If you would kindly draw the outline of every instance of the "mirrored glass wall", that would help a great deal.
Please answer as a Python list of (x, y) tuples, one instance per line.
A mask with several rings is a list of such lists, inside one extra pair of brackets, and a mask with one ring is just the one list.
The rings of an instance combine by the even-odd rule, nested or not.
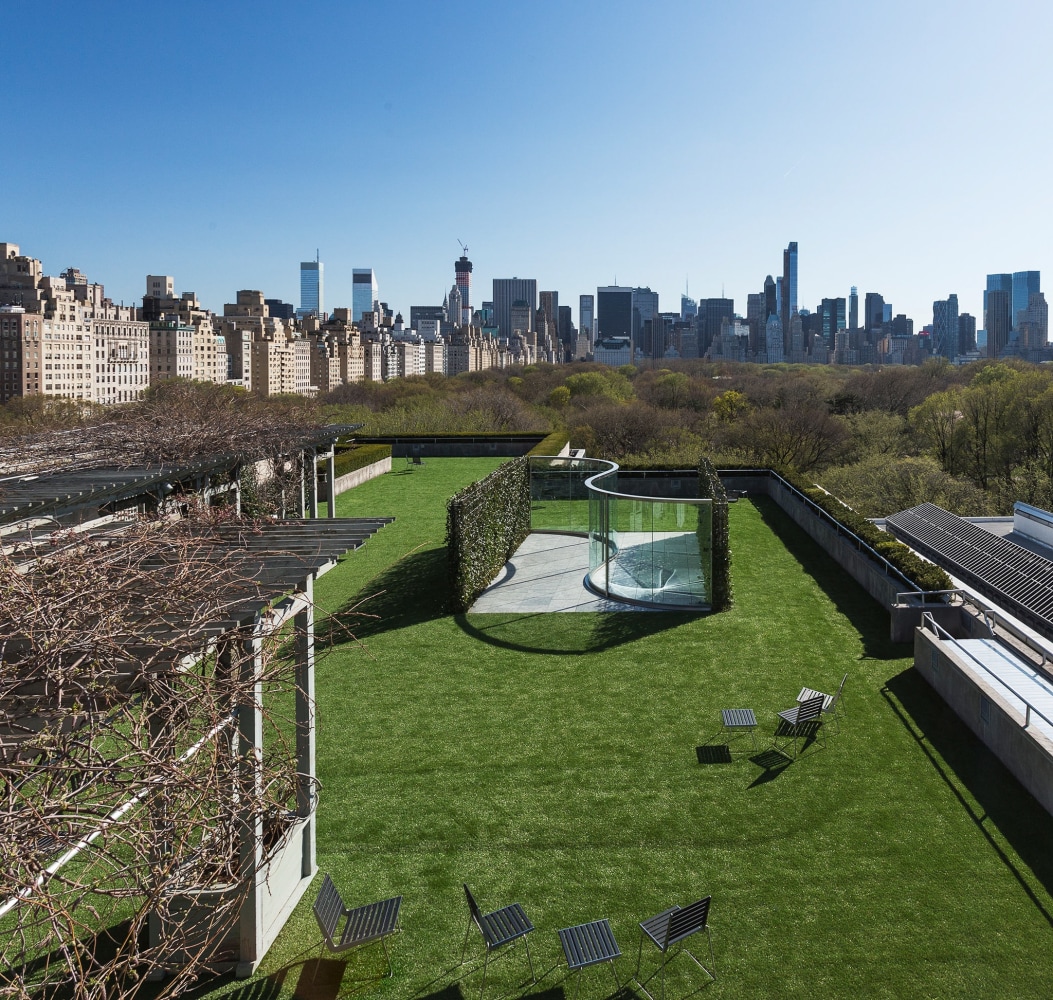
[(593, 459), (531, 459), (532, 530), (589, 535), (589, 586), (604, 597), (657, 607), (703, 609), (710, 607), (710, 584), (712, 577), (712, 501), (697, 497), (697, 476), (692, 472), (659, 475), (622, 470), (614, 463)]

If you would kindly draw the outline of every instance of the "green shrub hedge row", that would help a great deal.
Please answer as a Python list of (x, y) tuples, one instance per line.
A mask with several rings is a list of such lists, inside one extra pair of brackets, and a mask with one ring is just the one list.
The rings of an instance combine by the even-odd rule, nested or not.
[(338, 450), (335, 459), (335, 475), (338, 477), (391, 457), (392, 451), (391, 445), (373, 444), (359, 445), (345, 450)]
[(783, 472), (782, 478), (802, 493), (837, 522), (858, 537), (923, 591), (937, 591), (953, 589), (953, 585), (948, 575), (939, 567), (920, 558), (911, 549), (880, 529), (830, 494), (816, 487), (796, 474)]
[(698, 471), (699, 497), (712, 499), (712, 560), (711, 605), (714, 612), (728, 609), (733, 604), (733, 590), (731, 572), (731, 554), (727, 494), (711, 461), (705, 457), (701, 457)]
[(534, 455), (555, 456), (566, 446), (570, 439), (569, 431), (559, 430), (551, 433), (527, 452), (528, 456)]
[(524, 455), (505, 463), (488, 476), (455, 494), (448, 502), (446, 540), (451, 600), (454, 611), (465, 612), (495, 577), (530, 532), (530, 476), (528, 460)]

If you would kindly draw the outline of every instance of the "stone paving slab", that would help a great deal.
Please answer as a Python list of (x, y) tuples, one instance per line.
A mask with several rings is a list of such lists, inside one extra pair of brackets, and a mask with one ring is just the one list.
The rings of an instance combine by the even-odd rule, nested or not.
[(589, 566), (589, 539), (572, 536), (537, 533), (529, 535), (500, 573), (470, 609), (470, 613), (503, 614), (550, 612), (642, 611), (647, 613), (653, 609), (623, 603), (599, 597), (587, 588), (584, 582)]

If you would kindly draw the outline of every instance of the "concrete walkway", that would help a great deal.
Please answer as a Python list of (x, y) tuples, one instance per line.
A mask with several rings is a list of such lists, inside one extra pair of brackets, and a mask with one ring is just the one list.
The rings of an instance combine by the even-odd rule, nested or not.
[(589, 569), (589, 539), (564, 535), (530, 534), (491, 585), (482, 593), (470, 610), (471, 613), (506, 614), (549, 612), (583, 612), (648, 611), (652, 609), (605, 599), (597, 596), (585, 586), (584, 581)]

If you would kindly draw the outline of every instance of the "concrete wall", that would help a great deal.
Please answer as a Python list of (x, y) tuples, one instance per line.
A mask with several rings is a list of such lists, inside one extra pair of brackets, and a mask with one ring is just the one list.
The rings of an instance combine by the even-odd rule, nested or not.
[(827, 520), (783, 485), (782, 481), (772, 478), (768, 480), (767, 493), (780, 507), (789, 516), (833, 558), (876, 600), (886, 608), (896, 605), (896, 594), (912, 588), (901, 577), (889, 575), (884, 566), (872, 559), (867, 550), (861, 551), (854, 540), (843, 535)]
[[(480, 436), (458, 436), (454, 437), (432, 436), (399, 436), (355, 437), (356, 442), (361, 444), (378, 443), (391, 445), (394, 458), (404, 458), (411, 455), (418, 455), (424, 458), (435, 457), (515, 457), (524, 455), (543, 440), (546, 434), (523, 434), (504, 437)], [(569, 447), (565, 453), (569, 455)]]
[(379, 461), (345, 474), (336, 478), (336, 496), (340, 494), (378, 476), (391, 471), (392, 467), (392, 460), (390, 456)]
[[(1024, 715), (1005, 700), (999, 685), (976, 676), (966, 665), (965, 659), (954, 647), (939, 641), (930, 631), (919, 629), (915, 633), (914, 667), (945, 701), (965, 724), (995, 755), (1048, 812), (1053, 813), (1053, 742), (1035, 727), (1023, 728)], [(981, 718), (981, 699), (986, 699), (988, 710), (987, 722)]]

